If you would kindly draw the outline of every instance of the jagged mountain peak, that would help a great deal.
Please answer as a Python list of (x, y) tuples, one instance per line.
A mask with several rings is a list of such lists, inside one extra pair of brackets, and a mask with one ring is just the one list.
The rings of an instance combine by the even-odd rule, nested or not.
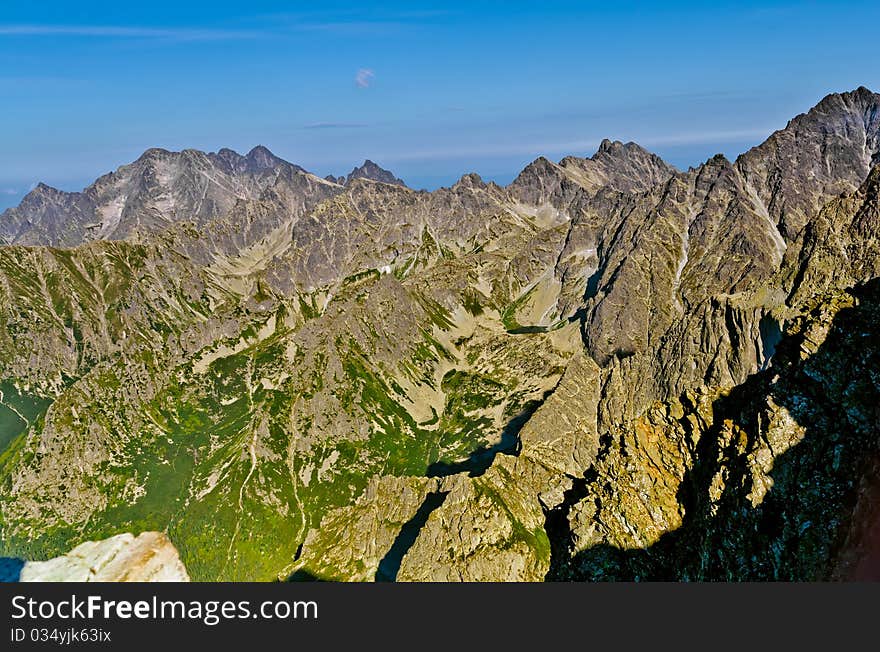
[(46, 203), (55, 203), (69, 197), (79, 195), (79, 193), (65, 191), (49, 185), (43, 182), (39, 182), (26, 194), (25, 194), (17, 208), (24, 210), (28, 210)]
[(851, 91), (828, 94), (821, 100), (807, 113), (816, 112), (826, 112), (830, 110), (838, 110), (845, 107), (876, 105), (880, 103), (880, 95), (864, 86), (861, 86)]
[(371, 160), (367, 158), (362, 165), (354, 168), (347, 176), (338, 178), (336, 182), (348, 184), (358, 178), (396, 185), (405, 186), (405, 182), (397, 177), (391, 172), (383, 168)]
[(180, 153), (178, 152), (173, 152), (167, 149), (158, 147), (152, 147), (144, 151), (135, 162), (167, 158)]
[(468, 188), (485, 188), (486, 184), (480, 175), (472, 172), (461, 176), (452, 187), (452, 190)]
[(765, 206), (773, 221), (777, 222), (786, 238), (793, 239), (823, 204), (833, 197), (857, 189), (880, 158), (880, 95), (860, 86), (855, 91), (829, 94), (808, 111), (789, 121), (786, 126), (770, 135), (766, 141), (737, 157), (735, 164)]
[(147, 149), (132, 163), (121, 167), (116, 173), (124, 168), (161, 163), (173, 163), (178, 162), (183, 165), (195, 164), (200, 165), (206, 162), (219, 166), (228, 172), (236, 174), (256, 174), (266, 170), (276, 169), (287, 167), (303, 171), (301, 167), (291, 163), (277, 156), (266, 147), (258, 144), (245, 154), (241, 154), (233, 149), (224, 147), (215, 152), (207, 152), (193, 148), (187, 148), (177, 151), (156, 147)]
[(607, 152), (614, 148), (615, 144), (622, 147), (622, 143), (619, 141), (613, 141), (608, 138), (604, 138), (601, 142), (598, 148), (597, 153)]
[(28, 197), (49, 194), (56, 194), (63, 193), (63, 191), (40, 181), (27, 193), (23, 199), (24, 202)]
[[(785, 127), (773, 133), (767, 140), (741, 155), (740, 158), (747, 157), (753, 152), (765, 149), (767, 144), (778, 138), (785, 136), (793, 139), (798, 138), (802, 140), (807, 136), (825, 135), (835, 134), (843, 127), (856, 128), (848, 132), (844, 131), (843, 135), (853, 138), (865, 133), (869, 136), (875, 136), (880, 126), (880, 94), (861, 86), (852, 91), (828, 94), (809, 110), (790, 119)], [(868, 141), (867, 146), (873, 144)]]
[(527, 165), (525, 167), (521, 173), (529, 171), (540, 172), (557, 170), (556, 169), (560, 166), (543, 155), (540, 155)]
[(734, 164), (722, 153), (717, 153), (709, 158), (703, 165), (703, 167), (714, 167), (725, 168), (730, 167)]
[(560, 166), (542, 155), (536, 158), (525, 166), (509, 186), (514, 189), (525, 187), (532, 184), (538, 179), (561, 175)]
[[(174, 151), (157, 147), (147, 149), (136, 159), (99, 178), (81, 193), (69, 193), (40, 186), (16, 208), (7, 210), (0, 220), (0, 234), (6, 242), (20, 244), (45, 244), (57, 246), (74, 246), (90, 240), (129, 239), (138, 240), (157, 233), (182, 220), (200, 224), (225, 217), (236, 203), (242, 200), (257, 200), (282, 175), (306, 175), (305, 170), (276, 156), (264, 146), (258, 144), (244, 156), (227, 147), (211, 154), (193, 148)], [(309, 183), (296, 183), (284, 195), (294, 213), (304, 210), (306, 195), (325, 194), (314, 190)]]
[[(675, 171), (674, 167), (667, 163), (658, 155), (646, 149), (637, 143), (632, 141), (625, 142), (606, 138), (602, 140), (595, 154), (589, 160), (600, 162), (604, 161), (609, 163), (624, 164), (633, 160), (640, 160), (649, 161), (659, 169)], [(566, 157), (561, 163), (570, 160), (585, 160), (575, 157)]]
[(262, 145), (257, 145), (248, 152), (245, 157), (254, 166), (258, 169), (264, 169), (276, 167), (287, 162), (273, 154), (268, 148)]
[(223, 148), (214, 153), (206, 155), (215, 162), (220, 161), (236, 173), (241, 174), (256, 174), (268, 170), (274, 170), (284, 168), (288, 168), (304, 172), (303, 168), (277, 156), (266, 147), (262, 145), (257, 145), (243, 155), (229, 148)]
[(524, 168), (520, 174), (509, 187), (517, 195), (524, 200), (541, 203), (555, 196), (570, 194), (580, 188), (593, 195), (604, 187), (625, 192), (643, 191), (670, 178), (677, 170), (659, 157), (633, 142), (625, 143), (604, 138), (595, 154), (590, 158), (567, 156), (557, 164), (541, 155)]
[(633, 141), (624, 142), (619, 140), (613, 140), (605, 137), (601, 142), (596, 152), (592, 158), (593, 159), (602, 155), (615, 155), (641, 153), (654, 156), (653, 154)]
[[(851, 91), (828, 94), (809, 110), (792, 118), (783, 129), (774, 133), (771, 138), (777, 134), (794, 132), (793, 136), (815, 131), (818, 123), (826, 125), (829, 132), (842, 126), (852, 129), (846, 136), (855, 137), (862, 131), (869, 135), (875, 135), (880, 126), (880, 95), (863, 86)], [(865, 145), (877, 147), (877, 141)]]

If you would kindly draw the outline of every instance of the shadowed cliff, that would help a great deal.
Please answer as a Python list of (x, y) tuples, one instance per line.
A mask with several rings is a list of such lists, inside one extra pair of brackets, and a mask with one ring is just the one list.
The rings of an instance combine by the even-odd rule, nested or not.
[[(831, 301), (853, 300), (853, 305), (840, 308), (833, 317), (824, 342), (811, 353), (810, 338), (829, 307), (820, 303), (802, 324), (795, 324), (778, 343), (770, 366), (712, 403), (708, 429), (700, 435), (693, 454), (694, 462), (681, 483), (676, 497), (684, 512), (681, 526), (642, 549), (621, 549), (604, 543), (569, 555), (573, 540), (568, 512), (582, 500), (600, 500), (587, 488), (602, 480), (592, 468), (547, 522), (554, 553), (548, 580), (802, 580), (843, 579), (880, 580), (876, 561), (880, 552), (874, 534), (880, 517), (877, 502), (880, 419), (880, 354), (876, 345), (880, 332), (880, 280), (873, 280)], [(771, 420), (783, 410), (803, 429), (802, 439), (772, 459), (771, 486), (762, 496), (749, 469)], [(621, 455), (610, 438), (605, 441), (604, 456)]]

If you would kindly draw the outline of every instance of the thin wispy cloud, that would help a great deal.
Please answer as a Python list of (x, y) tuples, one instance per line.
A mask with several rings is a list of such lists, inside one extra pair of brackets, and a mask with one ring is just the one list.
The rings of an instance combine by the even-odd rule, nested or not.
[(355, 83), (360, 88), (367, 88), (371, 85), (375, 75), (374, 70), (363, 68), (359, 69), (355, 77)]
[(40, 85), (51, 84), (56, 85), (60, 84), (81, 85), (89, 82), (88, 79), (81, 77), (68, 77), (45, 75), (31, 75), (27, 76), (0, 76), (0, 86), (7, 85), (20, 85), (33, 84)]
[(743, 16), (747, 18), (760, 19), (769, 19), (783, 18), (799, 12), (803, 8), (794, 4), (787, 5), (765, 6), (753, 7), (743, 12)]
[(391, 13), (379, 18), (361, 18), (357, 12), (345, 12), (340, 19), (318, 20), (316, 13), (263, 15), (259, 28), (247, 29), (200, 27), (168, 27), (125, 25), (41, 24), (0, 24), (0, 36), (35, 37), (62, 37), (127, 38), (197, 41), (249, 39), (272, 35), (281, 36), (298, 32), (323, 32), (340, 36), (380, 36), (406, 29), (413, 29), (422, 20), (447, 14), (443, 11)]
[(757, 139), (765, 139), (777, 129), (768, 127), (767, 128), (700, 132), (676, 134), (644, 138), (642, 144), (646, 146), (672, 146), (685, 145), (722, 144), (737, 143)]
[(6, 25), (0, 24), (0, 36), (72, 36), (77, 37), (166, 39), (195, 41), (200, 40), (219, 40), (256, 38), (264, 34), (258, 31), (204, 28), (163, 28), (132, 26), (94, 25), (44, 25), (28, 24)]
[(295, 24), (290, 26), (292, 30), (307, 32), (324, 32), (337, 35), (360, 36), (378, 36), (387, 35), (401, 30), (409, 26), (401, 22), (383, 21), (338, 21), (336, 22), (308, 22)]
[(303, 128), (311, 130), (330, 129), (342, 129), (363, 128), (368, 125), (361, 123), (331, 122), (317, 122), (304, 125)]
[(395, 15), (401, 18), (412, 18), (416, 19), (445, 17), (459, 15), (460, 12), (447, 9), (425, 9), (423, 10), (408, 10), (396, 12)]
[(0, 188), (0, 195), (10, 196), (14, 196), (20, 194), (20, 193), (17, 189), (11, 188)]
[[(471, 157), (562, 155), (573, 154), (578, 155), (596, 150), (602, 139), (555, 142), (514, 144), (489, 144), (471, 147), (449, 148), (402, 153), (397, 155), (389, 154), (383, 157), (390, 161), (435, 160), (466, 158)], [(763, 140), (773, 132), (773, 128), (760, 129), (711, 131), (627, 138), (645, 147), (669, 147), (691, 145), (703, 145), (740, 143)]]
[(281, 12), (265, 13), (254, 16), (256, 20), (291, 30), (324, 32), (355, 36), (364, 35), (384, 35), (404, 30), (409, 31), (429, 25), (439, 19), (452, 16), (458, 13), (443, 9), (410, 10), (400, 11), (383, 11), (372, 8), (355, 8), (333, 10), (325, 8), (315, 11)]

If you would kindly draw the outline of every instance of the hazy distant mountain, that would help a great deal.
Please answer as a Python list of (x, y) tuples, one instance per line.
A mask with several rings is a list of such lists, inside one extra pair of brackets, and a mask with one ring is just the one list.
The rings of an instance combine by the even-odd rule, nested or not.
[(643, 191), (671, 177), (676, 171), (674, 167), (634, 143), (623, 143), (606, 139), (602, 141), (596, 154), (591, 158), (566, 157), (557, 164), (541, 157), (525, 168), (512, 184), (512, 189), (526, 201), (540, 203), (549, 200), (564, 201), (563, 197), (566, 192), (576, 192), (580, 189), (596, 192), (603, 188), (622, 191)]
[(175, 152), (159, 149), (150, 149), (134, 162), (102, 177), (82, 192), (68, 193), (40, 184), (24, 198), (21, 204), (0, 214), (0, 236), (9, 244), (72, 246), (91, 240), (139, 239), (162, 230), (179, 221), (187, 221), (199, 225), (228, 214), (239, 200), (258, 200), (284, 176), (308, 177), (317, 182), (324, 182), (306, 171), (275, 156), (266, 147), (258, 146), (243, 156), (228, 149), (209, 154), (194, 150)]
[(356, 167), (347, 175), (339, 177), (328, 176), (327, 180), (343, 185), (348, 185), (356, 179), (364, 179), (403, 186), (407, 185), (400, 179), (395, 177), (393, 173), (382, 168), (371, 160), (367, 160), (360, 167)]
[(733, 162), (719, 154), (695, 169), (680, 172), (634, 143), (604, 141), (593, 157), (533, 161), (505, 188), (468, 173), (450, 188), (416, 192), (370, 161), (341, 178), (321, 179), (256, 147), (249, 154), (151, 151), (76, 194), (40, 186), (1, 217), (0, 312), (0, 553), (42, 559), (123, 531), (166, 531), (194, 580), (318, 577), (351, 580), (727, 579), (807, 579), (860, 577), (878, 546), (880, 355), (880, 96), (863, 88), (827, 98)]

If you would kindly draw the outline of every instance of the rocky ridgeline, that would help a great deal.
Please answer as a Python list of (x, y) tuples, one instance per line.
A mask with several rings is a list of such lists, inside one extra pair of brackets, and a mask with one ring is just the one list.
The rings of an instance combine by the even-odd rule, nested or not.
[(370, 161), (343, 178), (321, 179), (259, 147), (248, 154), (151, 151), (77, 194), (38, 187), (0, 221), (0, 376), (0, 553), (41, 559), (123, 529), (167, 531), (194, 579), (497, 580), (586, 579), (800, 579), (864, 577), (875, 569), (878, 442), (876, 325), (880, 200), (880, 96), (863, 88), (830, 96), (733, 162), (719, 155), (694, 169), (679, 172), (636, 144), (604, 141), (592, 158), (537, 159), (505, 188), (471, 174), (435, 192), (414, 191)]

